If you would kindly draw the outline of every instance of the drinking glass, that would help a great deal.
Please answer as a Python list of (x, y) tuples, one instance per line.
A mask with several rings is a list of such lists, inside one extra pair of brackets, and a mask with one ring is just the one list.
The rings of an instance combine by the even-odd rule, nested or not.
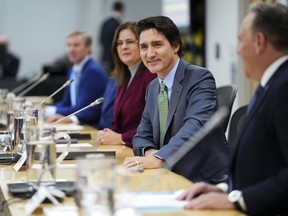
[(25, 148), (24, 144), (23, 131), (24, 133), (23, 128), (37, 125), (38, 119), (38, 109), (30, 108), (29, 109), (23, 110), (14, 110), (13, 115), (14, 121), (13, 128), (13, 132), (14, 138), (13, 143), (15, 150), (15, 152), (19, 152), (21, 153), (23, 152), (23, 148)]
[[(27, 181), (32, 184), (39, 183), (43, 181), (47, 182), (55, 182), (56, 178), (56, 171), (57, 165), (61, 163), (69, 152), (71, 141), (70, 136), (66, 133), (62, 133), (56, 132), (56, 128), (52, 127), (29, 126), (25, 128), (25, 137), (27, 156), (26, 164), (27, 170)], [(67, 147), (61, 153), (57, 158), (56, 145), (56, 140), (61, 137), (67, 141)]]
[(12, 149), (12, 132), (10, 131), (0, 131), (0, 153), (11, 153)]
[(7, 112), (6, 101), (5, 101), (7, 93), (8, 93), (8, 89), (0, 89), (0, 123), (2, 124), (6, 124), (5, 119), (5, 115)]
[(99, 157), (89, 157), (89, 158), (77, 160), (77, 181), (76, 185), (77, 190), (76, 201), (79, 211), (79, 215), (83, 216), (87, 216), (100, 214), (104, 216), (109, 216), (113, 215), (114, 209), (114, 200), (113, 195), (115, 175), (115, 159)]

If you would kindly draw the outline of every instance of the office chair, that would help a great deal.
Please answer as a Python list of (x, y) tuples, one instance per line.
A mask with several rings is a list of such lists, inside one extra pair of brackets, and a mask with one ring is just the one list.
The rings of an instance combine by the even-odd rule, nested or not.
[(238, 89), (236, 85), (226, 85), (228, 86), (223, 86), (219, 87), (216, 89), (217, 91), (218, 104), (218, 108), (225, 106), (228, 108), (228, 114), (226, 118), (225, 118), (223, 122), (223, 126), (224, 132), (226, 132), (230, 117), (234, 101), (235, 100)]
[(235, 140), (238, 134), (239, 133), (246, 116), (246, 113), (248, 105), (244, 105), (236, 110), (233, 114), (231, 118), (229, 130), (228, 137), (228, 142), (230, 146)]
[[(229, 85), (225, 86), (222, 86), (217, 88), (216, 90), (217, 92), (218, 108), (225, 106), (228, 108), (228, 114), (223, 121), (223, 126), (224, 132), (226, 132), (230, 117), (234, 101), (236, 97), (237, 91), (238, 90), (236, 86), (234, 85)], [(211, 184), (216, 184), (224, 182), (227, 182), (228, 178), (228, 175), (226, 174), (220, 174), (219, 176), (211, 178), (208, 182)]]

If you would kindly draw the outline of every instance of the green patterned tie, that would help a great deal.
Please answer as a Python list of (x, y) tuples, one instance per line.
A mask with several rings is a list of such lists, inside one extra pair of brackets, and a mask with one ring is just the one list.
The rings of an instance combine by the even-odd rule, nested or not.
[(165, 131), (167, 118), (168, 112), (168, 97), (166, 89), (166, 87), (163, 81), (162, 80), (160, 87), (160, 92), (158, 98), (159, 117), (160, 129), (160, 148), (163, 146), (164, 138)]

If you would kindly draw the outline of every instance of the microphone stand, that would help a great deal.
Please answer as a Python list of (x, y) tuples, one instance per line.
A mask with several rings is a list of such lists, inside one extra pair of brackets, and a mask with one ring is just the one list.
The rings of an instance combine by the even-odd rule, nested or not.
[(102, 97), (95, 100), (95, 101), (83, 108), (73, 113), (58, 120), (48, 125), (48, 126), (52, 126), (70, 117), (71, 117), (71, 116), (83, 111), (84, 110), (90, 107), (92, 107), (99, 104), (103, 103), (104, 99), (104, 97)]
[[(33, 189), (38, 190), (41, 183), (43, 177), (46, 172), (51, 170), (52, 169), (56, 168), (67, 155), (70, 152), (66, 151), (63, 155), (62, 157), (61, 155), (57, 158), (56, 163), (57, 164), (47, 166), (47, 167), (42, 170), (35, 184), (32, 185)], [(87, 106), (59, 120), (49, 125), (50, 126), (51, 126), (58, 123), (63, 120), (84, 110), (90, 107), (103, 103), (104, 99), (104, 97), (103, 97), (96, 99), (96, 100)], [(71, 143), (71, 139), (69, 143), (68, 141), (68, 146), (67, 148), (68, 150)], [(69, 82), (69, 83), (70, 84), (72, 81)]]
[(50, 99), (60, 91), (71, 84), (73, 81), (73, 79), (69, 80), (68, 80), (58, 89), (48, 97), (43, 100), (37, 107), (37, 109), (41, 107), (41, 105), (43, 105), (46, 101)]
[(203, 127), (202, 127), (191, 137), (173, 154), (169, 157), (167, 159), (162, 167), (168, 169), (173, 166), (181, 159), (201, 141), (211, 132), (215, 129), (221, 125), (224, 120), (224, 119), (228, 114), (228, 108), (224, 106), (224, 107), (219, 108), (209, 120), (205, 123)]
[(23, 96), (39, 84), (48, 78), (50, 75), (51, 74), (47, 73), (45, 74), (33, 84), (30, 86), (25, 90), (18, 95), (20, 97), (22, 97)]
[(20, 85), (14, 89), (9, 92), (16, 93), (22, 90), (28, 86), (32, 83), (39, 79), (41, 76), (41, 74), (38, 74), (38, 75), (24, 83)]

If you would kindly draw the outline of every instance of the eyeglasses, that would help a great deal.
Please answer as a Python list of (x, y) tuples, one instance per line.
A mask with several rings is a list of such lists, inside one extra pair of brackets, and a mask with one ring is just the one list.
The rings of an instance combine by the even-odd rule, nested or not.
[(123, 47), (121, 46), (124, 44), (126, 44), (128, 47), (132, 46), (132, 45), (137, 43), (139, 41), (135, 40), (129, 40), (129, 39), (124, 41), (118, 40), (116, 43), (117, 48)]

